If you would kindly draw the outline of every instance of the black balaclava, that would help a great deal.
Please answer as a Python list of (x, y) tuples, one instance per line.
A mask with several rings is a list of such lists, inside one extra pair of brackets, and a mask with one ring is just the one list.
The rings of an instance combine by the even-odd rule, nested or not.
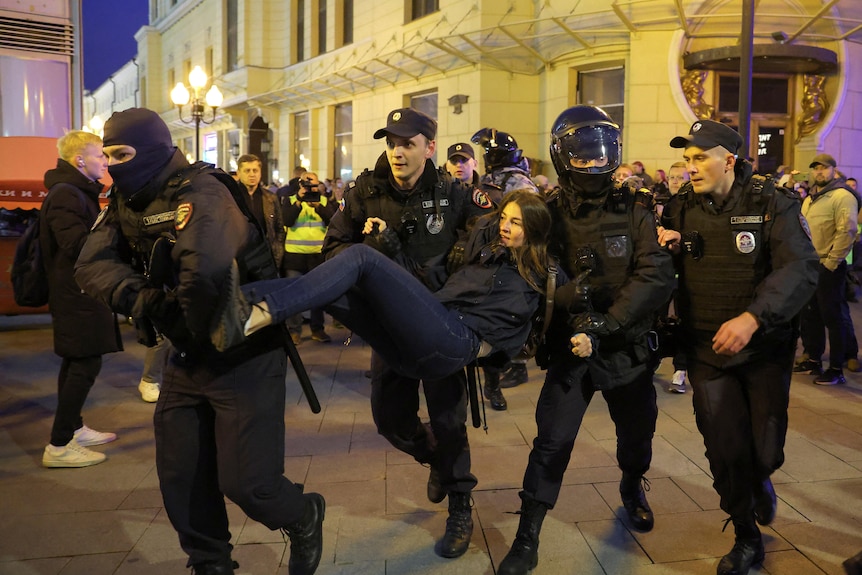
[(109, 166), (108, 171), (124, 198), (129, 199), (144, 188), (161, 170), (173, 156), (175, 150), (168, 127), (156, 112), (143, 108), (131, 108), (120, 112), (116, 112), (105, 122), (103, 143), (104, 147), (119, 145), (126, 145), (134, 148), (137, 152), (131, 161)]
[(582, 195), (587, 198), (597, 198), (606, 195), (613, 187), (611, 182), (613, 175), (612, 173), (596, 174), (592, 174), (569, 171), (559, 178), (562, 184), (566, 184), (577, 194)]

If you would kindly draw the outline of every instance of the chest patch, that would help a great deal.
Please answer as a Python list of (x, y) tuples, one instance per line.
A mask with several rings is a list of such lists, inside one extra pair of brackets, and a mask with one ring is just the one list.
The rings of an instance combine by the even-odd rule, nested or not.
[(488, 195), (482, 190), (478, 189), (474, 189), (472, 197), (473, 203), (479, 207), (483, 209), (488, 209), (492, 207), (492, 203)]
[(172, 221), (176, 218), (177, 212), (173, 211), (169, 211), (156, 214), (145, 216), (142, 219), (144, 226), (150, 226), (158, 224)]
[(628, 245), (627, 236), (624, 235), (604, 237), (605, 249), (606, 254), (611, 258), (626, 258), (629, 256), (627, 247)]
[(756, 249), (756, 237), (754, 233), (749, 231), (743, 231), (737, 233), (735, 236), (735, 246), (738, 252), (742, 254), (750, 254)]
[(183, 230), (191, 219), (193, 211), (192, 203), (186, 202), (179, 205), (176, 210), (175, 227), (177, 231)]
[[(424, 200), (422, 203), (422, 209), (429, 209), (434, 207), (434, 203), (433, 200)], [(449, 205), (449, 200), (443, 197), (440, 201), (440, 206), (445, 207)]]
[(426, 223), (426, 227), (429, 232), (434, 235), (438, 234), (442, 231), (444, 224), (444, 220), (442, 215), (432, 214), (427, 216)]
[(733, 225), (746, 224), (760, 224), (764, 222), (763, 216), (759, 215), (752, 215), (748, 216), (732, 216), (730, 219), (730, 223)]

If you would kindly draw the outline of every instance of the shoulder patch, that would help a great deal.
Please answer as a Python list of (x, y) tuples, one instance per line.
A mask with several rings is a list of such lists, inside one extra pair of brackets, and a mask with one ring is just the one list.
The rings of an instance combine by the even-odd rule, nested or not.
[(475, 187), (472, 196), (472, 200), (474, 204), (481, 208), (485, 209), (489, 209), (492, 207), (492, 203), (488, 195), (482, 190)]
[(175, 227), (177, 231), (183, 230), (190, 220), (193, 212), (193, 205), (189, 202), (184, 202), (178, 206), (176, 212)]

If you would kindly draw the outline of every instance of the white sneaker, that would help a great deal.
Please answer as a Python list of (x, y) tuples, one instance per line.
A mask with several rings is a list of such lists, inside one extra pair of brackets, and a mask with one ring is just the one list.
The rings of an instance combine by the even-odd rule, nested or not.
[(686, 393), (687, 390), (686, 381), (687, 372), (684, 370), (677, 370), (673, 375), (671, 383), (668, 387), (667, 391), (673, 393)]
[(138, 387), (142, 400), (149, 403), (157, 402), (160, 394), (160, 385), (157, 383), (152, 383), (141, 380)]
[(86, 447), (104, 444), (114, 441), (117, 437), (115, 433), (107, 432), (98, 432), (84, 425), (80, 429), (76, 430), (73, 438), (77, 444), (82, 447)]
[(90, 466), (101, 463), (106, 460), (106, 455), (101, 453), (90, 450), (78, 444), (76, 440), (72, 439), (66, 446), (59, 447), (48, 444), (43, 452), (42, 465), (48, 468), (76, 468)]

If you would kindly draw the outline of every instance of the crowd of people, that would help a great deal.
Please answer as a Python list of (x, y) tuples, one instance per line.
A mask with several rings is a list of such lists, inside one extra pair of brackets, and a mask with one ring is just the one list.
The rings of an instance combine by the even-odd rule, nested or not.
[[(821, 386), (845, 383), (844, 369), (859, 371), (858, 347), (845, 295), (862, 202), (832, 156), (818, 153), (810, 163), (804, 199), (790, 177), (759, 175), (741, 153), (741, 136), (725, 124), (703, 119), (669, 142), (683, 158), (650, 177), (641, 161), (623, 162), (620, 126), (599, 107), (575, 106), (564, 110), (552, 124), (549, 150), (557, 182), (535, 173), (513, 135), (488, 126), (447, 148), (445, 167), (436, 167), (437, 122), (411, 107), (392, 110), (373, 137), (385, 145), (375, 164), (345, 185), (298, 167), (288, 185), (273, 191), (262, 182), (261, 160), (250, 154), (239, 157), (235, 178), (204, 162), (190, 164), (172, 143), (169, 130), (157, 113), (139, 107), (115, 113), (105, 124), (104, 137), (72, 131), (58, 141), (58, 166), (46, 174), (47, 195), (40, 218), (49, 277), (55, 351), (62, 359), (54, 424), (42, 461), (45, 467), (82, 467), (105, 462), (105, 454), (88, 448), (117, 439), (83, 425), (82, 410), (105, 353), (123, 350), (116, 316), (134, 318), (140, 341), (149, 347), (139, 389), (145, 401), (153, 401), (158, 475), (165, 508), (195, 575), (234, 574), (225, 495), (254, 520), (284, 533), (290, 542), (289, 575), (312, 575), (322, 553), (325, 500), (284, 476), (286, 352), (302, 342), (303, 312), (310, 312), (310, 339), (326, 344), (325, 313), (371, 345), (371, 412), (379, 434), (428, 469), (427, 498), (449, 506), (445, 529), (434, 550), (442, 557), (457, 558), (469, 549), (473, 530), (472, 493), (479, 480), (472, 471), (467, 429), (468, 394), (466, 369), (482, 368), (484, 395), (494, 410), (507, 410), (503, 389), (528, 382), (525, 342), (541, 327), (536, 363), (546, 372), (536, 402), (537, 435), (524, 467), (518, 530), (498, 574), (525, 575), (538, 565), (542, 520), (554, 508), (585, 412), (598, 391), (615, 426), (620, 500), (631, 528), (650, 532), (656, 523), (646, 496), (658, 410), (654, 374), (663, 355), (671, 355), (674, 371), (666, 391), (685, 395), (689, 388), (721, 508), (734, 528), (735, 544), (716, 566), (718, 575), (746, 574), (766, 557), (759, 527), (774, 521), (777, 499), (770, 477), (783, 464), (791, 374), (806, 372)], [(657, 321), (671, 316), (677, 319), (675, 354), (664, 354), (655, 338)], [(99, 215), (98, 197), (105, 169), (114, 181), (107, 208)], [(553, 313), (544, 327), (537, 324), (553, 286)], [(429, 423), (420, 418), (420, 390), (424, 394)], [(476, 149), (480, 151), (486, 173), (480, 175)], [(793, 362), (800, 337), (804, 354)]]

